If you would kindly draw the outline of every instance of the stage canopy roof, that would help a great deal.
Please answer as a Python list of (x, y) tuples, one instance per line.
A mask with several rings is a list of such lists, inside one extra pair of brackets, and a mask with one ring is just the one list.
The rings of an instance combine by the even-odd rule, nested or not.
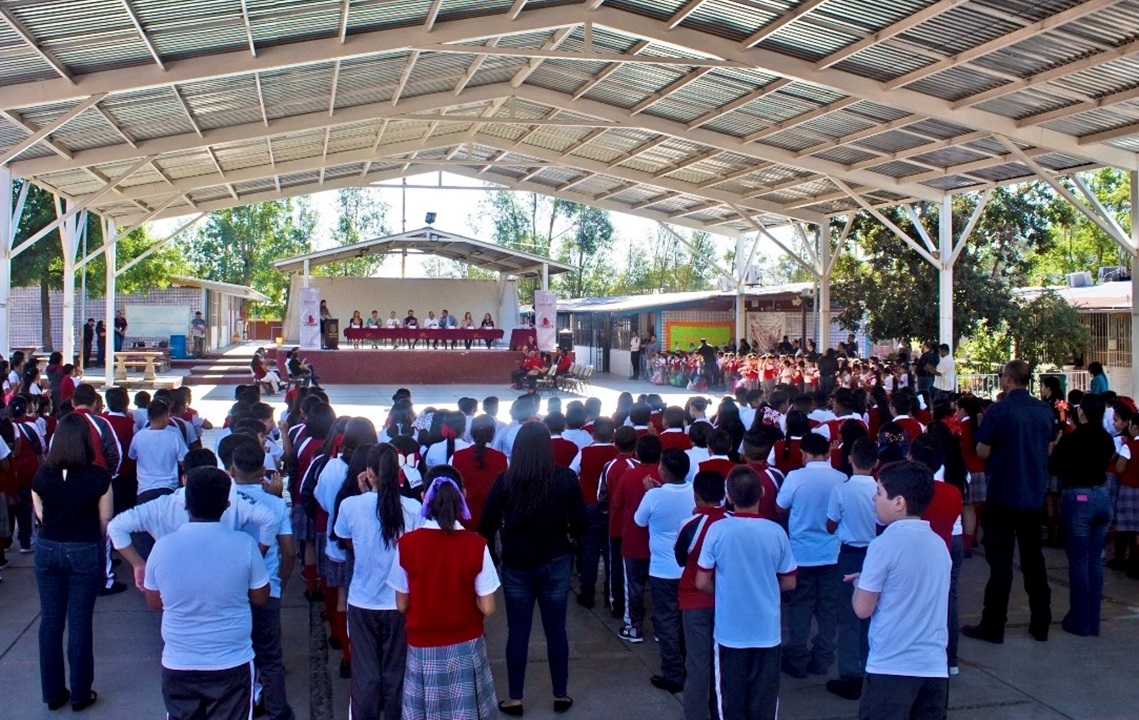
[(214, 291), (220, 294), (233, 296), (238, 298), (255, 302), (269, 302), (270, 298), (248, 286), (177, 275), (169, 277), (170, 284), (174, 286), (204, 289)]
[(407, 253), (433, 255), (487, 269), (521, 277), (542, 277), (544, 265), (550, 274), (575, 271), (574, 267), (526, 252), (442, 231), (429, 227), (417, 230), (296, 256), (274, 262), (274, 267), (281, 272), (302, 272), (306, 259), (311, 267), (387, 253)]
[(195, 0), (3, 0), (0, 4), (0, 164), (71, 201), (69, 212), (88, 209), (127, 228), (141, 222), (441, 170), (675, 224), (737, 236), (792, 219), (813, 223), (868, 206), (892, 205), (1107, 165), (1135, 171), (1139, 164), (1139, 0)]

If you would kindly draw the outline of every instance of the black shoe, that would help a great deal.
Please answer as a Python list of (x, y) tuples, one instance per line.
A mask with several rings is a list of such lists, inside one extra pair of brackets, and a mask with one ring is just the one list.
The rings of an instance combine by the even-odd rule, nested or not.
[(659, 675), (653, 675), (650, 679), (651, 684), (655, 687), (669, 692), (675, 694), (681, 692), (683, 689), (683, 683), (677, 683)]
[(855, 701), (860, 699), (862, 690), (862, 683), (859, 679), (851, 678), (842, 678), (827, 681), (826, 686), (827, 691), (845, 699)]
[(1048, 639), (1049, 630), (1047, 625), (1042, 628), (1034, 628), (1030, 626), (1028, 631), (1033, 639), (1039, 642), (1046, 642)]
[(808, 675), (805, 669), (801, 669), (790, 662), (786, 659), (784, 659), (781, 664), (782, 673), (783, 672), (797, 679), (805, 679)]
[(311, 603), (315, 603), (320, 602), (323, 598), (323, 594), (318, 590), (304, 590), (304, 596), (307, 601)]
[(961, 627), (960, 632), (965, 637), (995, 644), (1003, 644), (1003, 633), (999, 634), (993, 633), (987, 630), (980, 625), (966, 625)]
[(823, 666), (812, 662), (808, 666), (807, 670), (809, 675), (818, 675), (825, 676), (829, 674), (829, 665)]
[(267, 711), (265, 705), (264, 696), (254, 705), (252, 716), (255, 718), (261, 717), (265, 715)]
[(334, 636), (330, 636), (328, 640), (328, 644), (331, 649), (336, 650), (340, 650), (342, 647), (340, 640)]
[(581, 606), (587, 609), (593, 609), (596, 603), (593, 595), (579, 594), (576, 599), (577, 603)]
[(573, 705), (573, 699), (568, 696), (564, 698), (555, 698), (553, 705), (555, 713), (561, 714), (569, 710)]
[(72, 710), (75, 712), (81, 712), (95, 703), (97, 699), (97, 693), (92, 690), (86, 699), (78, 703), (72, 702)]
[(499, 701), (498, 706), (500, 712), (511, 717), (522, 717), (524, 710), (522, 704), (514, 705), (504, 705), (505, 701)]
[(99, 596), (107, 596), (119, 594), (127, 590), (127, 586), (123, 583), (115, 581), (111, 586), (102, 588), (99, 592)]
[(58, 710), (70, 702), (70, 693), (65, 688), (64, 694), (59, 698), (51, 702), (47, 703), (49, 710), (54, 711)]
[(339, 666), (339, 676), (343, 679), (351, 679), (351, 667), (350, 663), (342, 660)]

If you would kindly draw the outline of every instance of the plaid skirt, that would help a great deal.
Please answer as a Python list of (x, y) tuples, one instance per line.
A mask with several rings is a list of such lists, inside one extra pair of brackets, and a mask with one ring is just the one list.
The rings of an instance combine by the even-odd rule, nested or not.
[(968, 484), (966, 490), (965, 502), (970, 503), (984, 503), (987, 498), (987, 480), (985, 472), (977, 472), (968, 474)]
[(1139, 488), (1124, 486), (1120, 486), (1115, 504), (1115, 530), (1126, 532), (1139, 532)]
[(403, 694), (402, 720), (483, 720), (498, 717), (497, 697), (486, 651), (485, 638), (481, 636), (474, 640), (447, 646), (423, 648), (408, 645)]
[(326, 551), (328, 540), (327, 533), (316, 533), (317, 559), (318, 574), (324, 581), (326, 587), (348, 587), (352, 579), (354, 563), (350, 552), (348, 556), (348, 560), (344, 562), (333, 560), (328, 557)]
[(291, 516), (294, 540), (300, 545), (307, 541), (315, 541), (316, 535), (314, 523), (312, 519), (307, 515), (301, 505), (299, 503), (292, 505), (292, 514)]

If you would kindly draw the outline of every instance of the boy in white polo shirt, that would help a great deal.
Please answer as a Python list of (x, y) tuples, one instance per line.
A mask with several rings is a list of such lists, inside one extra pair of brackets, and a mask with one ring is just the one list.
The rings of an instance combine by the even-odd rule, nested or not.
[(696, 588), (715, 595), (714, 638), (716, 642), (715, 671), (720, 717), (726, 719), (775, 720), (778, 708), (781, 630), (780, 593), (793, 590), (796, 583), (796, 564), (787, 535), (779, 525), (760, 516), (758, 512), (763, 489), (759, 475), (751, 467), (733, 469), (726, 482), (727, 497), (737, 510), (709, 527), (698, 560)]
[(650, 553), (649, 574), (649, 585), (653, 606), (653, 627), (659, 642), (661, 657), (661, 674), (651, 676), (651, 683), (656, 687), (676, 694), (684, 688), (685, 665), (681, 642), (681, 629), (682, 619), (679, 607), (679, 590), (682, 568), (676, 563), (674, 547), (681, 525), (690, 518), (695, 504), (691, 485), (685, 481), (689, 470), (689, 457), (682, 449), (670, 448), (663, 451), (658, 468), (662, 484), (647, 491), (634, 514), (633, 520), (639, 526), (648, 528)]
[[(802, 437), (800, 446), (805, 466), (789, 473), (778, 491), (776, 503), (780, 512), (789, 513), (789, 533), (791, 546), (799, 567), (796, 590), (788, 595), (788, 640), (782, 663), (783, 670), (793, 677), (803, 678), (810, 674), (826, 675), (835, 655), (839, 597), (841, 593), (841, 576), (838, 571), (839, 538), (827, 531), (827, 509), (832, 490), (846, 481), (846, 476), (831, 466), (829, 442), (819, 434), (811, 432)], [(813, 618), (818, 625), (809, 652), (807, 644)]]
[(186, 482), (186, 506), (191, 520), (173, 533), (158, 540), (146, 565), (145, 584), (148, 607), (163, 610), (162, 690), (169, 719), (207, 718), (232, 719), (252, 716), (253, 650), (251, 640), (251, 605), (263, 605), (270, 597), (269, 575), (256, 542), (244, 533), (225, 528), (219, 521), (229, 502), (231, 479), (218, 468), (199, 468), (191, 472)]
[(875, 501), (876, 517), (887, 529), (870, 544), (861, 573), (844, 578), (856, 584), (852, 605), (859, 618), (871, 618), (869, 637), (870, 648), (859, 712), (860, 720), (944, 720), (947, 714), (948, 674), (946, 659), (947, 631), (946, 623), (951, 560), (945, 543), (920, 516), (934, 496), (933, 475), (923, 464), (901, 460), (880, 470)]
[[(839, 572), (844, 576), (852, 575), (861, 571), (869, 544), (878, 535), (874, 502), (878, 484), (872, 474), (877, 462), (877, 444), (868, 438), (861, 438), (853, 444), (849, 457), (854, 472), (850, 478), (831, 491), (827, 514), (827, 530), (838, 537), (841, 544), (838, 561)], [(844, 583), (840, 595), (837, 651), (839, 678), (826, 683), (827, 690), (846, 699), (856, 700), (860, 697), (869, 647), (868, 638), (869, 622), (855, 616), (852, 605), (853, 585)]]
[(182, 435), (177, 428), (168, 426), (170, 415), (170, 404), (155, 398), (147, 408), (148, 426), (134, 435), (127, 455), (137, 463), (138, 496), (137, 503), (141, 505), (160, 496), (174, 492), (179, 486), (179, 466), (189, 449)]

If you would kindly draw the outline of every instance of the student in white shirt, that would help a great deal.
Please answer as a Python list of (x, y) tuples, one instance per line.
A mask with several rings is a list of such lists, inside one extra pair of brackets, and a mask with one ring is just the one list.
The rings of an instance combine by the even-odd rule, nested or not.
[(710, 458), (710, 451), (708, 447), (708, 438), (715, 429), (711, 424), (705, 421), (693, 423), (688, 429), (689, 438), (692, 443), (692, 447), (685, 451), (689, 459), (689, 471), (686, 477), (686, 482), (692, 483), (699, 468), (700, 463)]
[(774, 720), (777, 715), (780, 678), (781, 594), (795, 590), (797, 566), (787, 535), (779, 525), (758, 515), (764, 486), (754, 469), (742, 467), (732, 471), (726, 482), (726, 494), (736, 511), (709, 527), (698, 560), (695, 587), (715, 595), (715, 614), (713, 636), (716, 643), (716, 689), (720, 714), (725, 720), (739, 718)]
[[(834, 659), (841, 577), (838, 572), (839, 539), (827, 531), (827, 508), (832, 489), (846, 481), (847, 476), (831, 467), (829, 442), (817, 433), (809, 432), (802, 439), (800, 445), (805, 467), (788, 473), (778, 492), (776, 503), (780, 512), (789, 513), (789, 538), (799, 569), (797, 588), (788, 597), (788, 639), (782, 658), (783, 670), (793, 677), (802, 678), (809, 674), (826, 674)], [(807, 645), (813, 617), (818, 627), (809, 651)]]
[(574, 400), (567, 404), (565, 413), (567, 429), (562, 433), (562, 437), (573, 442), (578, 446), (579, 451), (594, 443), (591, 433), (583, 429), (586, 423), (587, 417), (584, 403), (578, 400)]
[(154, 399), (147, 408), (148, 426), (134, 435), (127, 455), (136, 461), (138, 485), (137, 504), (143, 504), (160, 496), (171, 493), (179, 487), (179, 466), (188, 451), (187, 445), (178, 429), (169, 426), (170, 406), (162, 400)]
[(661, 674), (652, 676), (650, 682), (656, 687), (676, 694), (683, 689), (685, 678), (684, 657), (681, 648), (681, 616), (679, 606), (679, 587), (683, 568), (676, 563), (674, 547), (681, 525), (691, 517), (695, 503), (691, 484), (686, 482), (690, 461), (684, 451), (671, 447), (662, 453), (659, 468), (662, 484), (647, 491), (633, 517), (635, 524), (649, 529), (650, 564), (649, 569), (649, 586), (653, 604), (653, 627), (659, 642), (661, 657)]
[[(281, 607), (281, 594), (291, 575), (296, 555), (296, 547), (293, 540), (290, 514), (281, 498), (266, 492), (263, 486), (265, 453), (257, 440), (245, 439), (236, 444), (232, 451), (231, 471), (240, 502), (266, 506), (278, 520), (278, 531), (264, 558), (270, 581), (270, 597), (265, 604), (252, 607), (252, 637), (256, 666), (263, 691), (259, 702), (270, 720), (292, 720), (296, 717), (287, 702), (280, 613)], [(247, 529), (247, 534), (257, 537)]]
[(946, 624), (951, 562), (945, 543), (920, 517), (934, 496), (932, 473), (921, 463), (902, 461), (887, 465), (879, 474), (875, 504), (877, 520), (887, 527), (870, 545), (861, 573), (844, 579), (855, 584), (853, 608), (859, 618), (870, 618), (869, 654), (858, 716), (864, 720), (904, 720), (911, 718), (942, 720), (947, 716), (948, 670), (946, 659), (947, 631)]
[[(827, 512), (827, 530), (838, 537), (841, 544), (838, 559), (838, 570), (845, 577), (861, 571), (867, 548), (876, 536), (877, 529), (874, 500), (878, 485), (872, 474), (877, 462), (877, 444), (865, 436), (854, 442), (849, 456), (854, 475), (831, 490)], [(843, 583), (839, 601), (837, 653), (839, 678), (827, 681), (826, 690), (847, 699), (856, 700), (861, 696), (865, 665), (869, 649), (868, 639), (869, 621), (857, 618), (851, 604), (854, 588), (850, 583)]]
[(372, 445), (368, 450), (366, 470), (357, 480), (367, 492), (342, 500), (335, 522), (335, 532), (354, 552), (354, 569), (347, 599), (348, 626), (354, 654), (349, 711), (354, 720), (394, 720), (401, 715), (403, 678), (407, 649), (404, 617), (397, 609), (394, 589), (387, 584), (400, 536), (422, 526), (419, 501), (400, 496), (397, 451), (390, 445)]
[(428, 469), (436, 465), (449, 464), (455, 452), (469, 447), (473, 444), (461, 437), (466, 427), (466, 417), (460, 412), (445, 412), (441, 428), (442, 440), (431, 445), (425, 455), (425, 464)]
[(245, 534), (226, 528), (219, 520), (229, 504), (230, 478), (218, 468), (197, 468), (188, 476), (186, 498), (190, 522), (157, 542), (146, 567), (145, 584), (148, 607), (163, 610), (162, 688), (168, 715), (175, 718), (198, 717), (238, 718), (252, 716), (253, 654), (251, 606), (265, 605), (270, 596), (269, 575), (255, 541)]

